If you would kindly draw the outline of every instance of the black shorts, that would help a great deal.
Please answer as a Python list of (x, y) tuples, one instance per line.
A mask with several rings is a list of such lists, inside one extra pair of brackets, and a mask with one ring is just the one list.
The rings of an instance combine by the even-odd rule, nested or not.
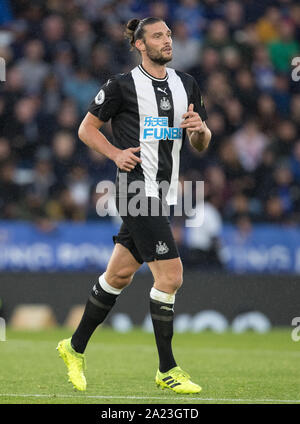
[[(117, 236), (113, 236), (114, 243), (119, 243), (128, 248), (138, 263), (151, 262), (155, 260), (160, 260), (171, 259), (179, 257), (177, 246), (172, 233), (169, 219), (164, 210), (160, 199), (152, 197), (147, 197), (147, 205), (143, 210), (147, 209), (147, 213), (134, 216), (130, 215), (127, 209), (124, 215), (124, 209), (120, 208), (120, 199), (116, 198), (116, 205), (123, 222)], [(151, 201), (156, 207), (156, 214), (151, 213)]]

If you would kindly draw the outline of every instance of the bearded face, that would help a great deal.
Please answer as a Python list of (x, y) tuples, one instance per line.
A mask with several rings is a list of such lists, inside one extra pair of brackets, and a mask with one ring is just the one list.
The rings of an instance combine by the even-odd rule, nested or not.
[(171, 31), (165, 23), (166, 22), (158, 22), (150, 25), (146, 25), (143, 38), (137, 41), (137, 47), (141, 54), (146, 56), (154, 63), (160, 65), (164, 65), (172, 60), (172, 36)]
[(155, 47), (150, 46), (149, 43), (145, 42), (146, 52), (149, 58), (155, 63), (160, 65), (164, 65), (172, 60), (172, 47), (170, 46), (165, 47), (161, 48)]

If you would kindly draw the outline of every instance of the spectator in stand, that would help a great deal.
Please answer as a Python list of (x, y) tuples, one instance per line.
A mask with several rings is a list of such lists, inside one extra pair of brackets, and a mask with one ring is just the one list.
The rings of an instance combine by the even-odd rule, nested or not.
[(21, 192), (21, 188), (15, 181), (16, 167), (15, 163), (14, 163), (9, 160), (2, 164), (0, 171), (0, 194), (1, 192), (0, 201), (0, 215), (2, 219), (18, 219), (20, 207)]
[[(107, 80), (112, 74), (118, 73), (125, 72), (129, 71), (131, 55), (128, 54), (127, 42), (124, 37), (124, 30), (121, 24), (116, 22), (117, 23), (107, 26), (107, 31), (106, 50), (100, 48), (102, 47), (98, 45), (98, 53), (102, 51), (102, 56), (106, 54), (106, 63), (99, 64), (99, 70), (98, 75), (94, 75), (99, 78), (100, 75), (103, 80)], [(114, 56), (113, 60), (109, 52), (114, 52)], [(106, 73), (104, 76), (105, 68), (106, 67)]]
[(76, 141), (70, 132), (62, 131), (56, 133), (54, 137), (52, 142), (53, 158), (54, 170), (58, 180), (58, 183), (63, 184), (67, 175), (70, 171), (72, 167), (77, 162), (76, 147), (75, 145)]
[(21, 74), (22, 79), (24, 83), (25, 92), (30, 95), (40, 93), (43, 84), (45, 80), (49, 73), (50, 69), (49, 65), (43, 60), (44, 53), (44, 49), (43, 45), (41, 41), (37, 39), (28, 42), (25, 49), (25, 57), (19, 60), (16, 65)]
[(299, 42), (295, 38), (295, 28), (293, 23), (291, 19), (283, 18), (285, 19), (281, 19), (279, 27), (279, 35), (278, 39), (271, 41), (268, 45), (271, 60), (275, 69), (279, 72), (287, 73), (290, 71), (292, 58), (300, 54), (300, 46)]
[(121, 223), (121, 219), (116, 208), (113, 191), (104, 193), (99, 191), (98, 186), (92, 186), (91, 191), (90, 198), (91, 196), (91, 201), (88, 206), (87, 215), (87, 219), (95, 221), (104, 220), (112, 222), (118, 225)]
[(220, 239), (223, 224), (221, 215), (219, 211), (219, 205), (214, 205), (214, 195), (211, 194), (209, 189), (206, 187), (205, 199), (204, 204), (201, 203), (196, 205), (194, 211), (195, 216), (193, 220), (194, 227), (187, 228), (186, 242), (187, 250), (183, 258), (184, 263), (190, 266), (195, 266), (206, 270), (211, 267), (216, 268), (222, 268), (222, 262), (220, 256), (220, 250), (221, 246)]
[(93, 183), (96, 184), (103, 180), (109, 180), (114, 182), (116, 173), (116, 167), (114, 163), (106, 158), (105, 156), (91, 149), (90, 148), (87, 156), (86, 161), (88, 167), (89, 173)]
[(280, 116), (278, 113), (275, 101), (271, 95), (266, 93), (261, 93), (257, 100), (257, 112), (258, 116), (257, 120), (262, 131), (262, 132), (270, 137), (272, 137), (274, 129), (274, 126), (276, 126)]
[(248, 119), (243, 127), (234, 134), (233, 135), (233, 142), (239, 158), (241, 163), (243, 167), (247, 172), (251, 172), (255, 170), (261, 161), (263, 152), (269, 143), (269, 139), (261, 132), (256, 121)]
[(216, 50), (221, 54), (224, 49), (228, 47), (234, 46), (234, 41), (230, 38), (228, 26), (226, 22), (220, 19), (212, 21), (209, 25), (207, 35), (205, 38), (203, 44), (203, 48), (207, 48), (210, 47)]
[(73, 199), (70, 191), (65, 187), (60, 187), (48, 201), (45, 206), (45, 210), (47, 215), (51, 220), (58, 221), (64, 220), (79, 221), (83, 221), (85, 218), (85, 210), (81, 207), (77, 205)]
[(286, 119), (284, 120), (280, 120), (275, 127), (276, 131), (274, 135), (274, 140), (272, 143), (272, 148), (277, 156), (278, 157), (285, 158), (289, 157), (292, 152), (294, 142), (296, 141), (297, 135), (297, 130), (296, 126), (291, 120)]
[(235, 191), (235, 182), (242, 180), (246, 173), (242, 165), (235, 148), (234, 143), (232, 138), (223, 139), (223, 143), (218, 147), (218, 156), (220, 160), (220, 163), (225, 174), (228, 183), (231, 188), (231, 191)]
[(42, 25), (42, 34), (43, 43), (45, 48), (46, 56), (46, 60), (51, 63), (54, 59), (56, 53), (58, 49), (62, 48), (66, 43), (67, 39), (66, 34), (66, 26), (63, 17), (57, 14), (53, 14), (48, 16), (43, 20)]
[(267, 48), (262, 43), (255, 48), (253, 56), (252, 71), (255, 78), (255, 82), (257, 86), (260, 90), (270, 92), (274, 85), (275, 72), (274, 71), (273, 66), (270, 60)]
[(91, 77), (86, 67), (80, 67), (82, 68), (77, 68), (76, 73), (72, 76), (65, 83), (63, 87), (64, 94), (74, 99), (77, 105), (78, 110), (81, 116), (83, 116), (88, 107), (91, 100), (99, 90), (99, 83), (95, 79)]
[(264, 14), (258, 21), (256, 25), (256, 29), (259, 39), (262, 43), (266, 43), (274, 41), (279, 38), (279, 34), (278, 30), (280, 23), (281, 14), (279, 8), (275, 6), (271, 6), (266, 9)]
[(99, 80), (104, 83), (106, 81), (110, 78), (113, 72), (113, 66), (110, 50), (108, 45), (96, 44), (92, 51), (91, 58), (91, 62), (90, 66), (91, 74), (95, 79), (95, 80)]
[(79, 116), (78, 110), (76, 104), (74, 100), (70, 98), (65, 98), (61, 103), (59, 111), (56, 115), (55, 124), (56, 122), (55, 130), (56, 132), (61, 131), (66, 131), (70, 133), (75, 137), (77, 137), (77, 132), (76, 123), (78, 122)]
[(242, 245), (248, 241), (251, 237), (253, 228), (251, 219), (248, 214), (242, 214), (237, 216), (235, 221), (236, 231), (235, 236), (234, 234), (235, 241), (238, 245)]
[(1, 101), (0, 117), (1, 117), (0, 121), (1, 135), (7, 136), (10, 130), (11, 122), (11, 117), (14, 116), (14, 110), (16, 102), (23, 96), (24, 82), (20, 71), (15, 67), (13, 67), (8, 70), (7, 74), (7, 78), (5, 84)]
[(12, 21), (12, 22), (9, 26), (11, 33), (12, 37), (12, 41), (10, 45), (13, 55), (14, 61), (16, 61), (20, 59), (24, 56), (25, 47), (28, 41), (29, 33), (29, 22), (24, 19), (17, 19), (19, 20)]
[(298, 184), (300, 184), (300, 140), (299, 138), (295, 144), (294, 143), (294, 148), (289, 160), (290, 165), (290, 169), (292, 173), (294, 181)]
[(53, 54), (54, 58), (53, 57), (52, 65), (53, 71), (57, 77), (62, 86), (74, 72), (75, 64), (75, 53), (70, 44), (66, 41), (61, 43), (53, 50)]
[(232, 96), (233, 92), (226, 74), (220, 71), (215, 71), (208, 77), (207, 84), (207, 93), (210, 98), (213, 99), (214, 104), (218, 107), (222, 108), (227, 98)]
[(228, 202), (224, 211), (224, 215), (227, 220), (231, 222), (233, 222), (236, 220), (238, 216), (243, 215), (250, 215), (250, 209), (249, 200), (247, 196), (242, 193), (238, 193), (231, 197), (231, 198), (229, 202)]
[(284, 214), (283, 207), (279, 197), (278, 196), (268, 197), (265, 203), (265, 209), (264, 213), (265, 219), (268, 223), (275, 224), (279, 224), (285, 220), (286, 218)]
[(205, 20), (204, 19), (204, 9), (202, 5), (196, 0), (179, 0), (179, 6), (175, 10), (174, 15), (174, 19), (181, 21), (188, 22), (188, 34), (190, 38), (201, 39), (204, 27)]
[(296, 94), (292, 96), (290, 104), (290, 117), (294, 123), (297, 127), (298, 133), (300, 133), (300, 94)]
[(300, 39), (300, 7), (299, 3), (295, 2), (296, 3), (291, 4), (290, 12), (290, 16), (295, 26), (295, 39), (299, 41)]
[(149, 4), (149, 11), (148, 16), (154, 16), (159, 18), (165, 21), (169, 18), (168, 17), (170, 14), (168, 2), (164, 1), (154, 0), (156, 1), (150, 1)]
[(78, 165), (73, 166), (67, 176), (65, 180), (66, 186), (70, 193), (72, 200), (77, 207), (81, 208), (84, 212), (88, 204), (90, 193), (91, 185), (91, 181), (86, 168), (80, 164), (76, 164)]
[(216, 70), (220, 69), (221, 60), (220, 55), (214, 48), (207, 47), (202, 49), (201, 50), (200, 54), (197, 58), (197, 61), (194, 66), (190, 68), (189, 73), (192, 74), (201, 86), (207, 86), (207, 80), (211, 73), (216, 71)]
[(282, 74), (278, 74), (275, 76), (273, 88), (271, 92), (273, 98), (277, 106), (277, 108), (280, 113), (283, 117), (289, 117), (290, 111), (290, 104), (289, 81), (289, 76)]
[(5, 125), (4, 135), (9, 138), (14, 151), (16, 154), (21, 164), (26, 164), (29, 166), (33, 166), (34, 154), (40, 141), (41, 133), (40, 135), (39, 123), (37, 117), (40, 104), (38, 97), (25, 97), (20, 99), (15, 103), (14, 112), (14, 121), (10, 120)]
[(26, 191), (32, 194), (40, 199), (45, 203), (52, 194), (52, 191), (56, 183), (57, 183), (55, 175), (52, 168), (52, 164), (49, 158), (44, 157), (40, 157), (35, 163), (33, 171), (33, 180), (31, 184), (27, 187)]
[(12, 154), (11, 151), (11, 147), (8, 139), (3, 137), (0, 137), (0, 166), (6, 162), (10, 159)]
[(242, 4), (236, 0), (228, 0), (224, 5), (224, 19), (225, 19), (229, 29), (231, 36), (234, 36), (235, 32), (243, 29), (245, 24), (245, 12)]
[(210, 162), (211, 161), (212, 163), (216, 162), (217, 152), (218, 147), (221, 145), (225, 136), (228, 132), (226, 125), (226, 119), (224, 115), (221, 111), (216, 109), (210, 113), (210, 124), (212, 128), (211, 131), (214, 131), (214, 144), (210, 145), (206, 153), (205, 157), (206, 161)]
[(273, 186), (273, 174), (275, 169), (276, 161), (276, 157), (270, 145), (263, 153), (262, 160), (260, 164), (256, 169), (254, 174), (255, 182), (254, 194), (257, 200), (263, 205), (265, 199), (270, 192)]
[(273, 186), (270, 191), (271, 198), (275, 198), (279, 200), (281, 205), (282, 213), (288, 218), (295, 210), (296, 204), (298, 204), (300, 197), (300, 187), (293, 180), (293, 175), (289, 166), (289, 162), (283, 162), (282, 164), (278, 165), (273, 174)]
[(174, 36), (173, 43), (173, 58), (169, 66), (179, 70), (184, 71), (192, 67), (197, 63), (200, 52), (201, 45), (198, 39), (193, 39), (188, 36), (188, 24), (183, 21), (178, 21), (174, 24), (173, 29)]
[(229, 197), (229, 190), (224, 171), (219, 165), (210, 165), (205, 169), (204, 176), (204, 180), (210, 195), (210, 199), (213, 199), (214, 206), (218, 208), (218, 210), (222, 210), (225, 204)]
[(61, 89), (60, 82), (58, 76), (51, 72), (46, 78), (42, 87), (41, 92), (41, 96), (43, 107), (42, 113), (48, 118), (56, 113), (59, 109), (61, 105), (62, 99)]
[(254, 115), (256, 112), (257, 103), (257, 99), (259, 92), (256, 86), (254, 78), (250, 70), (245, 68), (241, 68), (239, 72), (237, 73), (234, 85), (235, 91), (234, 89), (234, 94), (236, 98), (240, 101), (247, 111), (247, 115)]
[(76, 53), (77, 62), (79, 66), (86, 66), (90, 59), (90, 52), (96, 40), (96, 36), (91, 27), (90, 23), (86, 20), (80, 17), (78, 17), (72, 22), (70, 32), (70, 38), (74, 49)]
[(240, 52), (238, 48), (233, 46), (230, 46), (223, 49), (221, 56), (222, 62), (222, 66), (226, 68), (225, 69), (230, 78), (235, 78), (238, 72), (239, 72), (242, 65), (242, 57)]
[(2, 2), (0, 6), (0, 25), (5, 24), (11, 21), (12, 19), (12, 14), (9, 0), (2, 0)]

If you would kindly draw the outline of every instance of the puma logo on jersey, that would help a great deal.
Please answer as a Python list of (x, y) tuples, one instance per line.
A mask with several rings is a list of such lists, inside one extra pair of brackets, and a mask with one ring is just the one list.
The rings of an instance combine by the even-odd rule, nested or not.
[(168, 89), (163, 89), (159, 87), (157, 87), (157, 90), (162, 92), (166, 95), (168, 95), (167, 90)]

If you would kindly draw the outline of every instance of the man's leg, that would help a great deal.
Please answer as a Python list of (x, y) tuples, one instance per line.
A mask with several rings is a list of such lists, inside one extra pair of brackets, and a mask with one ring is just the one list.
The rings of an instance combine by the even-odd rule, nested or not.
[(118, 243), (115, 246), (113, 253), (108, 264), (106, 272), (101, 275), (98, 282), (93, 286), (92, 292), (86, 304), (85, 310), (79, 325), (72, 337), (71, 344), (76, 352), (83, 353), (90, 338), (97, 326), (103, 322), (114, 305), (117, 298), (123, 289), (131, 283), (134, 274), (141, 265), (135, 259), (128, 249)]
[(148, 263), (153, 275), (155, 281), (150, 293), (150, 309), (159, 357), (159, 367), (155, 379), (157, 385), (163, 388), (168, 388), (177, 393), (183, 394), (200, 393), (201, 387), (190, 380), (190, 376), (177, 365), (173, 355), (172, 348), (173, 326), (174, 311), (175, 295), (182, 283), (182, 264), (179, 257), (173, 259), (159, 260)]
[(58, 344), (57, 349), (61, 358), (63, 359), (68, 369), (69, 380), (77, 390), (86, 390), (86, 380), (84, 375), (85, 359), (83, 353), (90, 338), (97, 326), (103, 322), (116, 301), (117, 296), (119, 295), (123, 288), (130, 284), (135, 272), (141, 265), (134, 257), (127, 248), (117, 242), (108, 265), (106, 272), (99, 277), (99, 282), (94, 285), (91, 295), (88, 300), (80, 323), (72, 338), (61, 340)]
[(150, 293), (150, 310), (159, 357), (159, 370), (164, 373), (172, 368), (174, 368), (176, 365), (172, 350), (173, 324), (175, 296), (176, 292), (180, 287), (182, 283), (182, 264), (179, 257), (173, 259), (159, 260), (147, 263), (154, 277), (154, 285)]

